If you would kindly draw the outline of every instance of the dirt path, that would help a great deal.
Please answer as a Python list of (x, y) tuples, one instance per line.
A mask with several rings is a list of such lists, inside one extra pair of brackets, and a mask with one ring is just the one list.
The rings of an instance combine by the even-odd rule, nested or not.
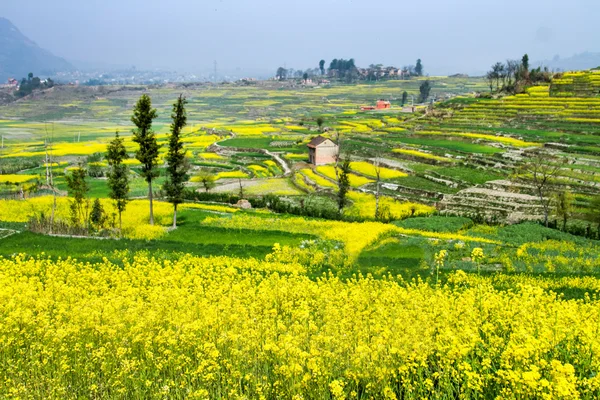
[(253, 149), (230, 147), (224, 147), (219, 144), (219, 142), (230, 139), (236, 137), (235, 133), (230, 132), (231, 136), (230, 138), (223, 139), (216, 142), (212, 145), (215, 149), (215, 153), (225, 152), (223, 153), (232, 152), (237, 152), (242, 153), (246, 152), (255, 151), (263, 153), (273, 158), (281, 167), (284, 171), (283, 176), (289, 176), (292, 172), (286, 161), (277, 154), (265, 149)]
[(284, 170), (284, 176), (288, 176), (290, 175), (292, 171), (291, 170), (285, 161), (277, 154), (271, 152), (267, 150), (264, 150), (265, 154), (269, 155), (275, 159), (280, 165)]

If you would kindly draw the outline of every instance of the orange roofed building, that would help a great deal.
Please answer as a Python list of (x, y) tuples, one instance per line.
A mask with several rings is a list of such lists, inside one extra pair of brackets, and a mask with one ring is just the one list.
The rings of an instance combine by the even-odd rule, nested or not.
[(322, 165), (327, 164), (334, 163), (338, 154), (339, 149), (337, 144), (335, 144), (332, 140), (319, 135), (310, 141), (307, 146), (309, 150), (309, 163), (316, 165)]
[(377, 100), (376, 106), (362, 106), (361, 109), (363, 111), (377, 110), (390, 109), (392, 104), (388, 101), (383, 100), (379, 100), (378, 102)]
[(376, 105), (376, 109), (387, 109), (391, 108), (391, 103), (388, 101), (383, 100), (379, 100)]

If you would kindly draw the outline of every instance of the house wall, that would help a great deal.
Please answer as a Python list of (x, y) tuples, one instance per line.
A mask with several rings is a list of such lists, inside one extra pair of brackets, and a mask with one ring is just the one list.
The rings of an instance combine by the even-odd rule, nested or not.
[(309, 163), (315, 164), (315, 149), (313, 148), (309, 148)]
[(313, 164), (317, 165), (321, 165), (325, 164), (334, 163), (337, 155), (338, 150), (338, 146), (334, 144), (331, 145), (323, 144), (317, 147), (316, 150), (314, 159)]

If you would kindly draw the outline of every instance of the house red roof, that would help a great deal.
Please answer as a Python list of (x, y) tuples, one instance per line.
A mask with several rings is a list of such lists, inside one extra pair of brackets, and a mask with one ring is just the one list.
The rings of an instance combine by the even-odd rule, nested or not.
[(311, 140), (308, 144), (307, 146), (313, 148), (315, 148), (327, 141), (331, 139), (329, 139), (324, 137), (320, 135)]

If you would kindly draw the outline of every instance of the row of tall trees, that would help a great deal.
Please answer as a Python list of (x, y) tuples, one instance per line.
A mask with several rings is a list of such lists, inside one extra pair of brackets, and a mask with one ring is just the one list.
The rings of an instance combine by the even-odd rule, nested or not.
[[(166, 163), (166, 179), (162, 187), (168, 201), (174, 205), (173, 228), (177, 225), (177, 206), (184, 201), (185, 184), (188, 179), (189, 164), (186, 158), (186, 152), (182, 140), (182, 132), (187, 123), (186, 100), (181, 94), (173, 105)], [(148, 183), (149, 219), (150, 224), (154, 225), (153, 200), (153, 183), (159, 175), (159, 153), (160, 147), (152, 127), (153, 120), (157, 118), (157, 111), (153, 108), (150, 97), (144, 93), (135, 105), (131, 119), (136, 127), (133, 131), (133, 141), (139, 145), (134, 157), (141, 163), (140, 174)], [(122, 231), (122, 214), (125, 210), (129, 201), (130, 181), (130, 172), (125, 162), (129, 157), (124, 141), (117, 130), (114, 139), (109, 142), (105, 156), (108, 165), (107, 180), (109, 191), (109, 196), (113, 201), (118, 214), (119, 228)], [(71, 224), (75, 227), (81, 227), (88, 231), (92, 225), (102, 226), (106, 216), (98, 199), (92, 205), (87, 197), (90, 187), (86, 179), (90, 175), (82, 164), (65, 177), (71, 198)]]
[[(166, 159), (166, 180), (163, 186), (168, 201), (173, 204), (174, 209), (173, 222), (173, 227), (176, 227), (177, 215), (177, 205), (183, 202), (183, 196), (190, 166), (186, 159), (186, 153), (182, 140), (182, 130), (187, 124), (186, 99), (181, 94), (173, 105), (168, 148)], [(152, 127), (153, 120), (157, 117), (157, 111), (152, 106), (150, 97), (144, 93), (134, 107), (132, 121), (136, 127), (133, 131), (133, 141), (140, 145), (135, 155), (141, 164), (141, 174), (148, 184), (149, 216), (150, 225), (154, 225), (153, 202), (153, 180), (159, 176), (158, 165), (159, 145)]]

